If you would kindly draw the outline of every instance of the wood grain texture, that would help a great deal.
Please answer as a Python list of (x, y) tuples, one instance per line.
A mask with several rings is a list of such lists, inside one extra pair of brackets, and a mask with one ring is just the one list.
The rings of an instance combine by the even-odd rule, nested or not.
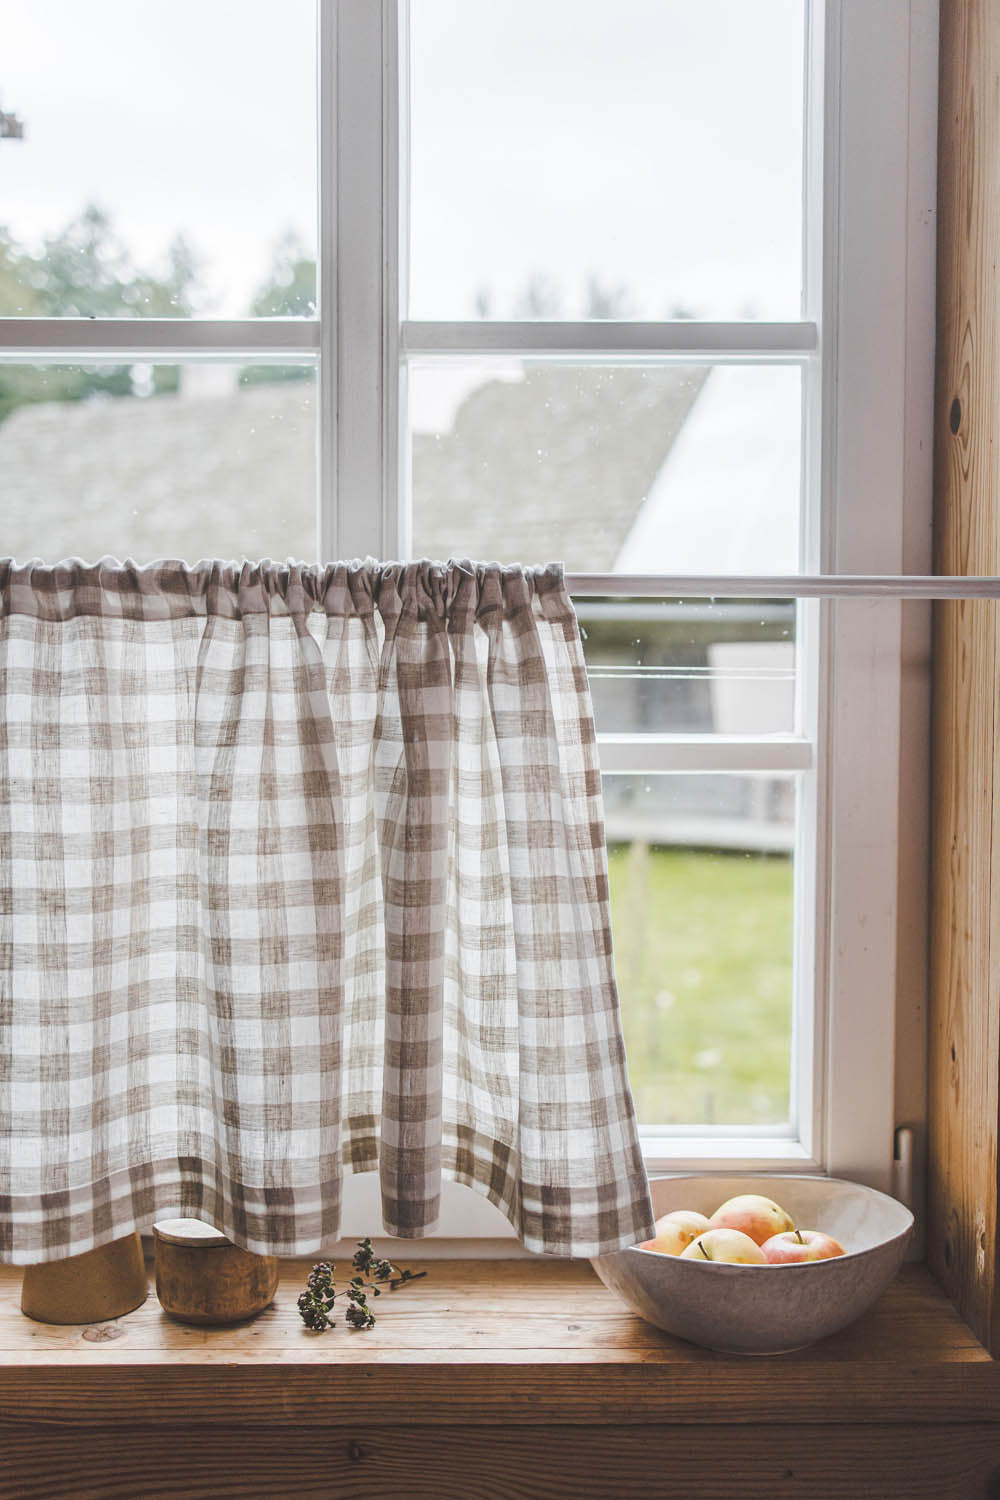
[[(195, 1325), (224, 1325), (254, 1316), (271, 1303), (279, 1281), (280, 1265), (278, 1257), (253, 1254), (232, 1244), (176, 1243), (160, 1238), (154, 1225), (156, 1295), (159, 1302), (173, 1317)], [(175, 1225), (187, 1221), (170, 1221)]]
[(140, 1234), (136, 1232), (95, 1249), (54, 1263), (41, 1263), (25, 1267), (20, 1301), (22, 1309), (28, 1316), (50, 1323), (67, 1323), (113, 1319), (133, 1310), (148, 1297), (148, 1286)]
[(1000, 1444), (995, 1426), (931, 1424), (860, 1429), (813, 1426), (687, 1428), (651, 1426), (636, 1430), (600, 1430), (561, 1426), (454, 1427), (445, 1434), (405, 1425), (386, 1425), (384, 1413), (358, 1426), (288, 1429), (280, 1444), (272, 1433), (246, 1424), (211, 1434), (159, 1427), (137, 1428), (126, 1443), (110, 1429), (80, 1435), (26, 1427), (0, 1432), (1, 1492), (21, 1500), (129, 1500), (257, 1498), (267, 1500), (314, 1496), (353, 1500), (601, 1500), (760, 1500), (775, 1497), (851, 1500), (994, 1500), (1000, 1490)]
[[(1000, 1352), (1000, 1299), (997, 1295), (998, 1077), (1000, 1070), (1000, 726), (997, 721), (998, 605), (966, 602), (938, 605), (935, 626), (927, 1254), (931, 1268), (991, 1352)], [(994, 574), (1000, 572), (997, 459), (1000, 443), (1000, 9), (990, 0), (941, 0), (937, 382), (935, 409), (935, 512), (936, 566), (947, 573)]]
[(909, 1266), (871, 1312), (850, 1329), (805, 1351), (769, 1360), (718, 1356), (671, 1338), (631, 1314), (583, 1263), (461, 1261), (412, 1262), (428, 1276), (378, 1300), (378, 1325), (368, 1333), (308, 1334), (294, 1306), (310, 1263), (285, 1261), (274, 1304), (251, 1323), (219, 1328), (183, 1326), (167, 1318), (154, 1299), (114, 1322), (80, 1327), (34, 1324), (18, 1311), (20, 1272), (0, 1267), (0, 1497), (239, 1497), (328, 1496), (460, 1500), (561, 1500), (565, 1497), (650, 1495), (747, 1500), (766, 1494), (972, 1500), (1000, 1495), (1000, 1366), (992, 1361), (923, 1267)]
[(325, 1335), (310, 1335), (301, 1324), (295, 1305), (309, 1262), (285, 1262), (274, 1305), (250, 1323), (217, 1329), (179, 1325), (166, 1317), (154, 1299), (114, 1323), (78, 1328), (33, 1323), (17, 1311), (19, 1273), (0, 1267), (0, 1419), (20, 1424), (76, 1428), (99, 1424), (124, 1430), (151, 1420), (195, 1427), (227, 1427), (251, 1409), (260, 1426), (368, 1422), (373, 1410), (404, 1412), (410, 1425), (639, 1423), (726, 1424), (832, 1422), (988, 1421), (1000, 1417), (1000, 1372), (923, 1268), (908, 1266), (870, 1314), (846, 1331), (809, 1349), (768, 1361), (716, 1355), (672, 1338), (635, 1317), (599, 1282), (589, 1266), (572, 1262), (427, 1262), (428, 1277), (378, 1300), (378, 1325), (368, 1333), (351, 1333), (341, 1324)]

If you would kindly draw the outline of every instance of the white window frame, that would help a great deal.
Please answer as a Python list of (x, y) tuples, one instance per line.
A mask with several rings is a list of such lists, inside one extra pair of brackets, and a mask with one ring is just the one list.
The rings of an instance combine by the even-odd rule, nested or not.
[[(547, 352), (552, 358), (623, 358), (660, 355), (686, 361), (785, 361), (803, 369), (808, 507), (802, 546), (803, 570), (826, 573), (929, 572), (938, 0), (809, 0), (806, 131), (807, 234), (803, 320), (795, 323), (426, 323), (406, 320), (407, 0), (319, 0), (320, 316), (266, 321), (0, 319), (0, 359), (60, 362), (84, 355), (169, 360), (201, 355), (287, 363), (290, 357), (317, 359), (319, 370), (319, 544), (321, 558), (409, 555), (405, 429), (407, 360), (419, 355)], [(798, 971), (809, 975), (814, 1004), (798, 1004), (794, 1039), (800, 1082), (797, 1135), (763, 1129), (667, 1132), (643, 1142), (650, 1170), (828, 1171), (889, 1190), (892, 1178), (896, 1029), (921, 1017), (922, 995), (907, 995), (903, 1017), (896, 1009), (896, 904), (902, 791), (907, 819), (926, 817), (911, 789), (899, 786), (900, 712), (926, 729), (926, 699), (908, 707), (903, 699), (899, 605), (884, 601), (838, 606), (828, 601), (800, 604), (798, 638), (808, 652), (817, 641), (820, 668), (793, 735), (781, 737), (601, 736), (602, 767), (608, 771), (686, 769), (805, 771), (798, 868), (817, 862), (815, 905), (800, 914)], [(467, 1193), (441, 1233), (498, 1234), (496, 1214)], [(926, 618), (906, 627), (921, 640)]]

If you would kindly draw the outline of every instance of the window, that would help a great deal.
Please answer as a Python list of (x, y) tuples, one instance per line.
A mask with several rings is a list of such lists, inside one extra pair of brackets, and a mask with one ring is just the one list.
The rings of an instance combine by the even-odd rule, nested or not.
[[(508, 0), (264, 0), (147, 6), (145, 28), (157, 47), (137, 52), (122, 0), (48, 12), (11, 0), (0, 101), (23, 125), (23, 139), (0, 139), (7, 191), (0, 251), (0, 469), (6, 502), (1, 550), (20, 556), (481, 556), (565, 561), (572, 574), (695, 574), (735, 583), (744, 576), (926, 569), (932, 332), (936, 4), (826, 0)], [(661, 598), (589, 590), (579, 598), (604, 768), (618, 973), (636, 1097), (651, 1165), (834, 1171), (888, 1186), (897, 1103), (920, 1110), (920, 1048), (895, 1042), (920, 1017), (919, 974), (902, 955), (906, 992), (896, 1015), (897, 941), (920, 909), (920, 756), (900, 743), (901, 722), (920, 739), (923, 683), (902, 673), (927, 631), (918, 606), (675, 591)]]

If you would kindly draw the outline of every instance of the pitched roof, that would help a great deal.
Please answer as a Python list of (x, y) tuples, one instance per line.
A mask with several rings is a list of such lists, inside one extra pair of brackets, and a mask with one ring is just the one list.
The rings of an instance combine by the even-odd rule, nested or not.
[[(0, 428), (0, 554), (56, 560), (69, 556), (132, 555), (143, 561), (162, 556), (312, 558), (315, 554), (315, 387), (305, 381), (236, 388), (224, 394), (90, 399), (19, 407)], [(458, 406), (449, 430), (413, 436), (414, 551), (419, 555), (533, 562), (563, 559), (571, 568), (610, 569), (705, 378), (704, 369), (545, 365), (528, 367), (522, 380), (485, 378)]]
[(102, 555), (135, 556), (140, 562), (171, 555), (193, 562), (205, 556), (237, 557), (310, 558), (315, 556), (315, 389), (307, 382), (240, 388), (218, 396), (160, 395), (148, 398), (96, 398), (77, 403), (57, 402), (19, 407), (0, 428), (0, 552), (25, 560), (36, 555), (52, 562), (73, 555), (92, 561)]
[(645, 498), (706, 377), (706, 368), (543, 364), (527, 367), (522, 381), (486, 380), (458, 408), (450, 431), (438, 434), (415, 433), (413, 446), (414, 552), (434, 557), (465, 556), (487, 560), (540, 562), (558, 558), (579, 571), (611, 570)]

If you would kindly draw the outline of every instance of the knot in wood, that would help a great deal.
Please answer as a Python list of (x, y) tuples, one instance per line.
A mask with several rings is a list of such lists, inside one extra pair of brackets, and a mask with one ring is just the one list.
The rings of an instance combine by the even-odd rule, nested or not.
[(82, 1335), (83, 1339), (92, 1342), (99, 1342), (112, 1341), (125, 1336), (126, 1330), (114, 1324), (104, 1324), (106, 1325), (95, 1326), (85, 1329)]

